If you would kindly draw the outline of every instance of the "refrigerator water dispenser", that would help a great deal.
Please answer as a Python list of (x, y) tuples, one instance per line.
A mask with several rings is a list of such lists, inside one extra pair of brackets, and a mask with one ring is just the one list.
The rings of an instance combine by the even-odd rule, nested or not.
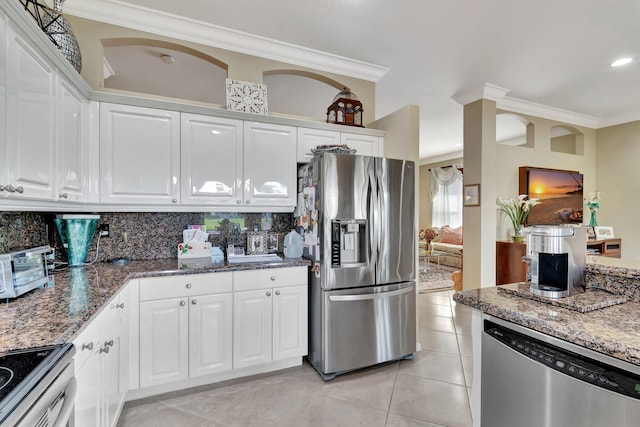
[(368, 256), (368, 244), (367, 219), (350, 219), (348, 220), (332, 220), (332, 244), (331, 263), (332, 267), (354, 267), (367, 265), (369, 261)]

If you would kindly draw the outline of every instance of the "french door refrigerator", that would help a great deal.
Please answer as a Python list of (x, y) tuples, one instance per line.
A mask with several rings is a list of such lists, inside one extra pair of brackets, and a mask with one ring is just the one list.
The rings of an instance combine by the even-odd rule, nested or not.
[(415, 235), (414, 229), (415, 179), (414, 162), (410, 161), (345, 154), (324, 153), (313, 158), (311, 162), (298, 169), (298, 204), (295, 215), (297, 228), (304, 236), (304, 257), (313, 260), (309, 284), (309, 349), (308, 360), (326, 381), (342, 373), (384, 362), (412, 356), (416, 349)]

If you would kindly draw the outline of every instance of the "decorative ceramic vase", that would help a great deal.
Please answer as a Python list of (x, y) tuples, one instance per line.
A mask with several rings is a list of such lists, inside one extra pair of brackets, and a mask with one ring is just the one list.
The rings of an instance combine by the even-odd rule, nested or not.
[(81, 72), (82, 64), (82, 59), (79, 46), (76, 38), (69, 23), (62, 14), (62, 7), (65, 0), (54, 0), (54, 9), (42, 14), (41, 19), (43, 31), (47, 34), (58, 47), (67, 60), (68, 60), (79, 74)]
[(591, 210), (591, 212), (589, 226), (592, 227), (598, 226), (596, 215), (596, 211), (595, 210)]

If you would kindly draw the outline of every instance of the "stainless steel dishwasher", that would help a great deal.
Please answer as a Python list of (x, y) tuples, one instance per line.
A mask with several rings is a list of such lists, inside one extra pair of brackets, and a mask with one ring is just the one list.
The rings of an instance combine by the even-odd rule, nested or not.
[(483, 321), (481, 375), (481, 426), (486, 427), (635, 427), (640, 426), (640, 367), (502, 320), (486, 316)]

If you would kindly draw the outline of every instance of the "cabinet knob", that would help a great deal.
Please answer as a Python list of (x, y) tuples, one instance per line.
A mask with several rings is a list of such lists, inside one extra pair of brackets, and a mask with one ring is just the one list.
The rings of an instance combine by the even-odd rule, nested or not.
[(245, 202), (246, 204), (250, 204), (252, 202), (250, 200), (246, 200)]
[(10, 184), (3, 187), (4, 192), (5, 191), (12, 193), (16, 191), (14, 187)]
[(120, 309), (124, 309), (124, 305), (125, 307), (124, 303), (120, 303), (116, 305), (116, 308)]
[(280, 295), (280, 291), (278, 290), (276, 290), (275, 294), (278, 295)]
[(110, 347), (108, 346), (106, 346), (100, 349), (100, 353), (109, 353), (110, 349)]
[(269, 297), (271, 296), (271, 292), (266, 292), (266, 296)]
[(241, 200), (238, 199), (237, 202), (237, 204), (241, 204)]
[(93, 350), (94, 344), (95, 343), (91, 342), (87, 344), (85, 343), (83, 343), (81, 347), (81, 351), (88, 350), (90, 351)]
[(61, 199), (66, 199), (68, 198), (68, 194), (66, 193), (59, 193), (59, 196), (57, 196)]
[(180, 306), (185, 306), (185, 301), (180, 301)]
[(192, 299), (191, 302), (192, 305), (196, 305), (197, 304), (197, 300), (196, 299)]
[(106, 340), (104, 345), (107, 347), (112, 346), (114, 345), (114, 341), (113, 339), (108, 341), (107, 342)]
[(271, 281), (275, 281), (276, 279), (276, 277), (275, 276), (271, 276), (270, 279)]
[(5, 191), (5, 187), (4, 185), (0, 185), (0, 192), (1, 192)]
[(186, 287), (187, 289), (191, 289), (192, 288), (192, 284), (188, 283), (187, 282)]
[(172, 199), (172, 203), (175, 203), (173, 204), (177, 203), (177, 199)]
[(25, 193), (24, 192), (24, 188), (21, 186), (17, 186), (19, 187), (15, 188), (15, 192), (17, 192), (21, 194)]

